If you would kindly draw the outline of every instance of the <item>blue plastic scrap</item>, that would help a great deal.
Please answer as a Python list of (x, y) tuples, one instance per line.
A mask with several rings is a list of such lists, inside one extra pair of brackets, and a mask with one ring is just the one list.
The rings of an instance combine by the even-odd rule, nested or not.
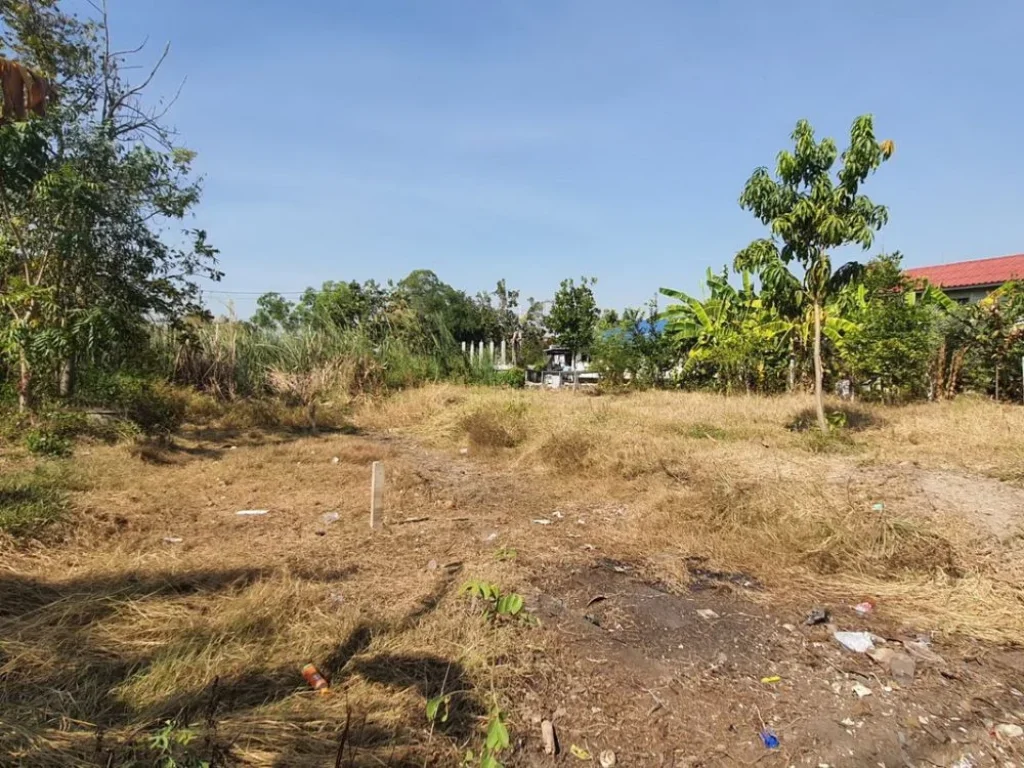
[(775, 749), (779, 748), (780, 744), (778, 737), (770, 730), (766, 730), (761, 732), (760, 736), (765, 747), (769, 749)]

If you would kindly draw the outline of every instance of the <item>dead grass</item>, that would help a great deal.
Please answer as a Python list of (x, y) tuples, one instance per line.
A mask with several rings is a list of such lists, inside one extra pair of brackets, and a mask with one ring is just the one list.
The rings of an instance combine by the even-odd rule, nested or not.
[[(84, 471), (103, 480), (75, 497), (77, 511), (68, 546), (48, 553), (8, 551), (0, 569), (0, 753), (14, 763), (46, 766), (155, 764), (148, 737), (170, 720), (196, 737), (176, 754), (182, 766), (219, 754), (227, 763), (261, 766), (333, 764), (343, 722), (351, 718), (348, 746), (354, 765), (455, 764), (465, 746), (479, 743), (482, 716), (516, 671), (517, 646), (529, 627), (487, 623), (457, 592), (470, 575), (514, 589), (521, 578), (514, 564), (495, 561), (491, 546), (473, 556), (475, 532), (445, 523), (426, 541), (414, 525), (374, 536), (366, 524), (366, 482), (371, 461), (387, 459), (391, 515), (400, 520), (430, 509), (446, 510), (452, 497), (431, 498), (413, 471), (390, 447), (340, 435), (317, 438), (266, 433), (263, 442), (240, 442), (205, 432), (206, 441), (177, 437), (156, 462), (136, 455), (130, 446), (101, 447), (80, 456)], [(450, 720), (432, 730), (423, 710), (428, 697), (455, 692)], [(298, 673), (311, 661), (331, 680), (333, 695), (314, 696)], [(265, 517), (239, 518), (233, 513), (242, 508), (269, 508)], [(428, 570), (429, 560), (460, 565)], [(338, 512), (337, 523), (321, 521), (327, 511)]]
[[(918, 628), (1000, 642), (1024, 643), (1024, 538), (996, 541), (985, 528), (914, 486), (915, 472), (956, 472), (968, 477), (1017, 472), (1024, 456), (1024, 411), (977, 401), (887, 409), (863, 407), (864, 427), (841, 437), (841, 451), (822, 451), (789, 426), (808, 408), (808, 400), (649, 393), (612, 397), (435, 386), (363, 404), (343, 422), (374, 438), (334, 433), (316, 438), (291, 425), (256, 428), (264, 404), (241, 404), (214, 412), (169, 442), (146, 447), (91, 445), (74, 459), (91, 485), (74, 489), (65, 543), (48, 548), (4, 548), (0, 568), (0, 755), (14, 764), (62, 766), (153, 764), (148, 737), (169, 720), (197, 737), (175, 757), (259, 766), (333, 764), (343, 730), (353, 765), (451, 765), (482, 738), (482, 721), (494, 698), (508, 713), (513, 734), (534, 727), (520, 718), (533, 689), (523, 682), (544, 630), (483, 620), (457, 592), (464, 581), (477, 577), (518, 592), (603, 556), (629, 561), (648, 577), (684, 590), (692, 557), (706, 558), (710, 567), (749, 573), (765, 584), (763, 600), (800, 606), (877, 599), (879, 614)], [(380, 459), (387, 464), (388, 525), (378, 534), (367, 525), (369, 464)], [(431, 728), (423, 711), (428, 698), (454, 691), (452, 718)], [(311, 661), (332, 681), (332, 696), (310, 693), (298, 672)], [(240, 509), (268, 509), (265, 517), (237, 517)]]
[[(724, 568), (749, 572), (776, 589), (795, 595), (822, 589), (848, 600), (866, 594), (883, 595), (903, 612), (933, 628), (1016, 642), (1024, 640), (1024, 615), (1020, 611), (1024, 548), (1012, 541), (1002, 545), (998, 563), (989, 556), (993, 542), (978, 520), (952, 514), (941, 499), (912, 493), (872, 473), (872, 467), (894, 467), (912, 479), (917, 468), (989, 475), (1018, 471), (1024, 457), (1024, 410), (978, 400), (902, 407), (830, 405), (851, 427), (826, 435), (792, 429), (806, 419), (810, 402), (804, 397), (761, 398), (654, 392), (611, 398), (537, 392), (515, 396), (525, 400), (517, 445), (500, 458), (532, 476), (558, 498), (569, 496), (582, 506), (623, 503), (623, 521), (602, 531), (608, 549), (661, 563), (702, 555)], [(498, 413), (508, 403), (508, 393), (449, 386), (408, 392), (361, 410), (357, 420), (368, 428), (395, 431), (444, 449), (464, 439), (464, 413)], [(685, 569), (676, 566), (667, 576), (685, 579)]]

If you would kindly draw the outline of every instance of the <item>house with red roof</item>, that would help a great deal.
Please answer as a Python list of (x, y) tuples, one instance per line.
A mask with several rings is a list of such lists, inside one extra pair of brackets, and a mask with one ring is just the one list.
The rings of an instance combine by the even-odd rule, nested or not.
[(956, 262), (940, 265), (910, 268), (905, 270), (905, 274), (912, 279), (926, 280), (931, 284), (941, 288), (951, 298), (960, 303), (974, 303), (982, 299), (994, 290), (1010, 280), (1024, 280), (1024, 253), (998, 257)]

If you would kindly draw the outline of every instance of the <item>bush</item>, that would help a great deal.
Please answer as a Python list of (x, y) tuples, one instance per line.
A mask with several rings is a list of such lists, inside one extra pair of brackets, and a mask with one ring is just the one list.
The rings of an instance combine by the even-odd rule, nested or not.
[(25, 444), (30, 452), (37, 455), (53, 457), (64, 457), (70, 455), (72, 451), (72, 441), (69, 437), (43, 427), (30, 429), (25, 436)]
[(113, 408), (124, 418), (135, 424), (144, 434), (166, 434), (178, 428), (184, 419), (187, 404), (186, 398), (166, 384), (141, 375), (126, 373), (114, 373), (95, 378), (77, 399), (80, 404)]
[(512, 368), (504, 371), (495, 371), (494, 386), (498, 386), (515, 389), (521, 389), (525, 387), (525, 371), (520, 368)]
[(462, 420), (461, 424), (471, 444), (479, 448), (514, 448), (526, 439), (525, 416), (526, 405), (522, 402), (511, 402), (505, 409), (489, 410), (481, 409), (466, 415)]

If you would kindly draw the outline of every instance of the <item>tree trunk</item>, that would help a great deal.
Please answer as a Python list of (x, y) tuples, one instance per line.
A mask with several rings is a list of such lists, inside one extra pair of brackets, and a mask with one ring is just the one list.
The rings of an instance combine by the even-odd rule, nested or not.
[(59, 375), (58, 386), (59, 396), (62, 398), (67, 398), (74, 394), (75, 384), (75, 365), (73, 357), (69, 357), (62, 360)]
[(796, 350), (796, 342), (795, 338), (791, 337), (790, 344), (790, 348), (788, 364), (787, 389), (788, 393), (793, 393), (796, 386), (796, 373), (797, 369)]
[(31, 395), (30, 391), (31, 373), (27, 356), (24, 350), (21, 350), (19, 354), (19, 372), (18, 391), (19, 411), (24, 412), (31, 409)]
[(823, 365), (821, 347), (822, 323), (820, 303), (816, 300), (814, 304), (814, 364), (815, 380), (814, 385), (815, 401), (818, 424), (822, 433), (828, 433), (828, 423), (825, 416), (824, 407), (823, 378)]

